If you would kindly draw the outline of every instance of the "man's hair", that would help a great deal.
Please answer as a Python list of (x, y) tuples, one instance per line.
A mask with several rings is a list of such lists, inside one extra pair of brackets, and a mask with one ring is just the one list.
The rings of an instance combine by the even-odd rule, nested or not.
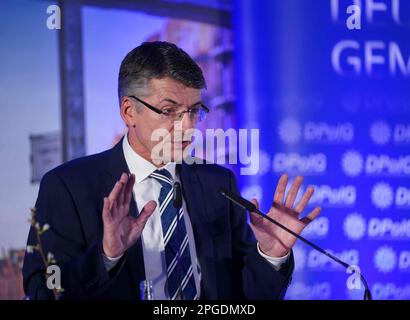
[(135, 89), (146, 86), (149, 80), (154, 79), (160, 79), (165, 77), (169, 77), (184, 84), (185, 86), (200, 89), (206, 88), (206, 83), (201, 69), (195, 61), (184, 51), (172, 43), (161, 41), (156, 41), (152, 42), (145, 42), (128, 53), (121, 63), (118, 80), (118, 90), (119, 100), (125, 96), (135, 94)]

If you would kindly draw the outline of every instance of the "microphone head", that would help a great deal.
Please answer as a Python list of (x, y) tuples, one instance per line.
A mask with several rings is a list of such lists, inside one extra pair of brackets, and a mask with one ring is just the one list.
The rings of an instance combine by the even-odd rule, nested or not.
[(220, 188), (220, 193), (231, 201), (235, 203), (245, 209), (251, 212), (256, 211), (257, 211), (257, 209), (255, 205), (251, 202), (233, 193), (226, 189), (222, 188), (221, 190)]
[(173, 206), (178, 209), (182, 207), (182, 193), (181, 186), (179, 182), (174, 182), (173, 187)]

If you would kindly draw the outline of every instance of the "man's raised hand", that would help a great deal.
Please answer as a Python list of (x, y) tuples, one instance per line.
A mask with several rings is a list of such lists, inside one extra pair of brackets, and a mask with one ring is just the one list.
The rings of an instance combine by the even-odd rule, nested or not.
[(135, 218), (129, 215), (130, 203), (132, 199), (132, 192), (135, 181), (135, 176), (123, 173), (114, 186), (109, 196), (104, 198), (104, 204), (102, 213), (104, 226), (103, 245), (104, 254), (108, 257), (117, 257), (123, 255), (125, 251), (133, 245), (141, 235), (147, 221), (156, 208), (156, 202), (152, 200), (147, 203), (142, 210), (139, 215)]

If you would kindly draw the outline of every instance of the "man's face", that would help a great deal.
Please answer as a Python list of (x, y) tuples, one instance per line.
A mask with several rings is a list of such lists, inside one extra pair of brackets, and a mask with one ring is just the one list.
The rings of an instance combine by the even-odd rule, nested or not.
[[(164, 146), (164, 150), (171, 150), (172, 152), (169, 156), (171, 161), (179, 160), (178, 154), (182, 154), (183, 150), (191, 143), (191, 135), (187, 134), (194, 128), (196, 124), (186, 112), (181, 120), (175, 121), (157, 113), (134, 100), (131, 102), (139, 106), (134, 108), (134, 120), (135, 128), (130, 126), (129, 137), (131, 144), (141, 156), (151, 161), (152, 150), (158, 150), (159, 141), (152, 139), (154, 132), (159, 129), (163, 132), (167, 131), (169, 133)], [(199, 104), (201, 100), (201, 90), (188, 87), (181, 83), (170, 78), (164, 78), (162, 79), (153, 79), (149, 81), (146, 95), (138, 97), (145, 102), (160, 110), (176, 109), (179, 113)]]

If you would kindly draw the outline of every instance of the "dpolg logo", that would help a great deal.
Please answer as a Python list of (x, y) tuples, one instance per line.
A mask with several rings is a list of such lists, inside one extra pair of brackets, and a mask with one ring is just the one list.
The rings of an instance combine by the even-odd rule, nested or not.
[(398, 187), (396, 191), (396, 195), (395, 199), (396, 205), (398, 208), (410, 208), (410, 189), (405, 187)]
[(317, 239), (321, 239), (327, 237), (329, 230), (329, 219), (326, 217), (318, 217), (310, 223), (303, 231), (302, 235), (311, 239), (315, 238)]
[(279, 126), (278, 131), (279, 136), (282, 141), (287, 144), (295, 144), (300, 141), (302, 130), (300, 123), (296, 120), (292, 118), (287, 118), (282, 121)]
[(295, 144), (302, 140), (313, 143), (330, 143), (334, 144), (345, 143), (351, 143), (354, 139), (354, 128), (353, 124), (349, 122), (332, 124), (322, 121), (318, 122), (308, 121), (304, 125), (295, 119), (291, 118), (287, 118), (282, 120), (278, 127), (278, 133), (281, 140), (287, 144)]
[(395, 176), (399, 176), (410, 175), (410, 155), (405, 155), (397, 157), (392, 157), (386, 154), (379, 155), (369, 154), (366, 159), (365, 169), (367, 174), (372, 175)]
[(330, 207), (350, 207), (354, 205), (356, 201), (356, 188), (352, 185), (347, 185), (333, 188), (328, 185), (312, 185), (315, 191), (311, 199), (310, 205), (318, 205)]
[(316, 174), (321, 174), (325, 172), (327, 167), (327, 160), (326, 156), (322, 153), (315, 154), (311, 154), (304, 156), (297, 153), (276, 153), (273, 158), (273, 172), (285, 172), (301, 174), (307, 175)]
[(339, 123), (334, 125), (324, 122), (306, 122), (304, 129), (304, 137), (306, 141), (311, 142), (320, 142), (337, 143), (341, 143), (352, 142), (354, 138), (354, 127), (352, 123)]
[(394, 221), (390, 218), (382, 218), (384, 219), (376, 218), (370, 218), (368, 224), (368, 231), (367, 231), (369, 239), (376, 240), (386, 239), (393, 240), (406, 240), (410, 239), (410, 219), (403, 219), (400, 221)]
[(390, 140), (391, 135), (391, 131), (390, 127), (386, 122), (382, 121), (377, 121), (372, 124), (369, 131), (370, 131), (370, 136), (374, 143), (378, 145), (386, 145)]
[(376, 144), (382, 146), (389, 144), (392, 140), (396, 144), (400, 145), (401, 144), (406, 144), (410, 143), (410, 125), (401, 123), (394, 125), (393, 130), (392, 130), (390, 125), (383, 121), (377, 121), (372, 124), (369, 131), (372, 141)]
[(410, 272), (410, 251), (402, 251), (399, 256), (399, 260), (398, 267), (399, 270), (405, 272)]
[[(314, 270), (337, 271), (345, 271), (345, 268), (338, 263), (330, 259), (326, 256), (319, 252), (315, 250), (311, 250), (308, 254), (307, 265), (308, 268)], [(349, 250), (345, 250), (336, 253), (331, 250), (327, 250), (327, 251), (340, 259), (350, 265), (359, 265), (360, 256), (359, 255), (359, 251), (354, 249)]]
[(397, 257), (395, 252), (391, 247), (387, 246), (383, 246), (378, 248), (374, 255), (374, 263), (375, 267), (379, 272), (384, 273), (388, 273), (393, 271), (393, 270), (396, 266), (397, 261)]
[(343, 226), (344, 232), (348, 239), (355, 241), (362, 239), (365, 236), (366, 232), (366, 221), (361, 214), (355, 212), (350, 214), (344, 219), (344, 222)]
[(408, 284), (403, 286), (399, 286), (395, 284), (391, 283), (375, 283), (372, 287), (372, 292), (374, 299), (379, 300), (406, 300), (410, 299), (410, 285)]
[(342, 168), (346, 175), (351, 177), (355, 177), (361, 174), (363, 169), (363, 163), (364, 163), (362, 155), (358, 152), (354, 150), (349, 150), (351, 151), (348, 151), (343, 154), (341, 162)]
[(329, 282), (316, 283), (312, 285), (308, 285), (302, 282), (295, 282), (289, 286), (288, 291), (287, 289), (286, 299), (290, 299), (299, 300), (303, 299), (306, 300), (325, 300), (330, 298), (331, 294), (331, 286)]
[(404, 125), (406, 124), (397, 124), (394, 129), (394, 142), (398, 144), (406, 144), (410, 143), (410, 124)]
[(380, 182), (373, 186), (371, 193), (371, 198), (373, 203), (376, 208), (383, 210), (388, 208), (392, 205), (394, 197), (393, 189), (389, 184), (384, 182)]

